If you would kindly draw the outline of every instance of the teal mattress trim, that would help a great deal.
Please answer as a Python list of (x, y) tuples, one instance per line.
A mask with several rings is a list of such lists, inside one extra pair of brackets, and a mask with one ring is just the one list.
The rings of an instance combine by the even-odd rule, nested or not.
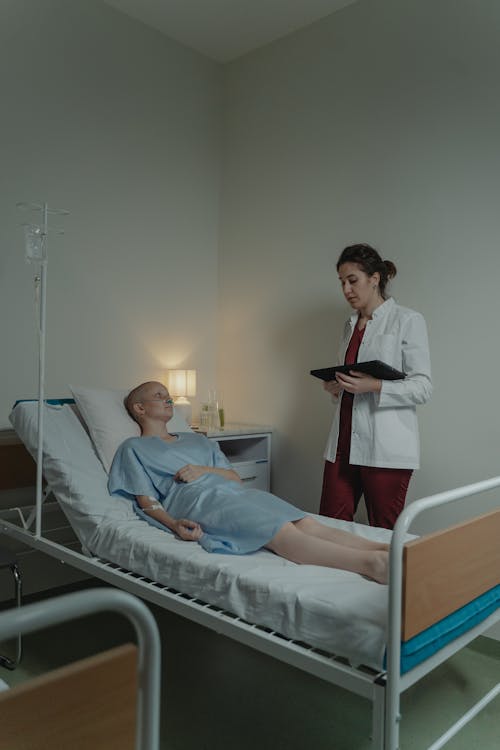
[[(480, 596), (407, 641), (401, 643), (401, 674), (406, 673), (422, 662), (429, 658), (450, 642), (482, 622), (500, 607), (500, 585), (497, 585)], [(386, 669), (386, 655), (383, 662)]]

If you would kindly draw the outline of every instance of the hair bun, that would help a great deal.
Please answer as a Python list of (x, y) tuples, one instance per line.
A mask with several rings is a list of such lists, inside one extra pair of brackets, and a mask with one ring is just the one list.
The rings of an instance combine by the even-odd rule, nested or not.
[(391, 279), (395, 277), (397, 273), (397, 270), (395, 265), (392, 261), (386, 260), (384, 260), (383, 263), (385, 267), (388, 279)]

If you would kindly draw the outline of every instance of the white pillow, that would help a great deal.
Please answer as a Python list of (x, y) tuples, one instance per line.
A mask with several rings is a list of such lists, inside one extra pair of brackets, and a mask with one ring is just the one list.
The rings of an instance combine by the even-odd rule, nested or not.
[[(92, 538), (105, 518), (110, 518), (113, 524), (123, 520), (130, 520), (137, 516), (130, 501), (117, 497), (110, 497), (107, 487), (107, 476), (83, 422), (74, 405), (48, 404), (44, 408), (43, 453), (43, 474), (60, 503), (63, 510), (84, 547), (91, 547)], [(38, 401), (20, 401), (14, 408), (9, 418), (14, 428), (36, 461), (37, 456), (38, 438)]]
[[(117, 449), (122, 442), (128, 438), (141, 435), (139, 425), (129, 416), (122, 402), (129, 391), (91, 388), (69, 385), (70, 389), (80, 412), (88, 428), (97, 453), (106, 471), (109, 472), (113, 458)], [(191, 430), (181, 414), (176, 414), (174, 409), (174, 416), (168, 423), (169, 432), (187, 432)]]

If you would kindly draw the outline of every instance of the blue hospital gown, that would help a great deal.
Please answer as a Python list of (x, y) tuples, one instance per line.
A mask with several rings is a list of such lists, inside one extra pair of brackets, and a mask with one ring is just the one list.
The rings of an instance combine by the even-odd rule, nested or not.
[(183, 466), (189, 464), (232, 469), (231, 465), (216, 443), (193, 433), (179, 433), (175, 442), (166, 442), (157, 436), (129, 438), (119, 447), (113, 461), (109, 476), (108, 487), (110, 493), (132, 500), (136, 511), (147, 522), (164, 530), (169, 530), (142, 511), (136, 499), (136, 495), (150, 496), (160, 501), (167, 512), (175, 519), (183, 518), (198, 522), (204, 532), (198, 543), (207, 551), (234, 554), (245, 554), (258, 550), (269, 542), (285, 523), (298, 520), (308, 515), (269, 492), (246, 488), (239, 483), (209, 472), (190, 483), (176, 482), (173, 477)]

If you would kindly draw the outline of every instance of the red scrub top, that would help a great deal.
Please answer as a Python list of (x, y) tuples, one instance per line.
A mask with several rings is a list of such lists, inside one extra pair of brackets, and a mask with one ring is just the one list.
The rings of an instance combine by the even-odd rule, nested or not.
[[(340, 410), (339, 433), (337, 447), (337, 456), (344, 455), (349, 458), (350, 449), (352, 422), (352, 414), (354, 394), (344, 391), (342, 393)], [(348, 365), (356, 363), (359, 349), (365, 331), (365, 327), (360, 330), (356, 324), (348, 345), (345, 356), (344, 364)], [(353, 370), (357, 369), (353, 366)]]

